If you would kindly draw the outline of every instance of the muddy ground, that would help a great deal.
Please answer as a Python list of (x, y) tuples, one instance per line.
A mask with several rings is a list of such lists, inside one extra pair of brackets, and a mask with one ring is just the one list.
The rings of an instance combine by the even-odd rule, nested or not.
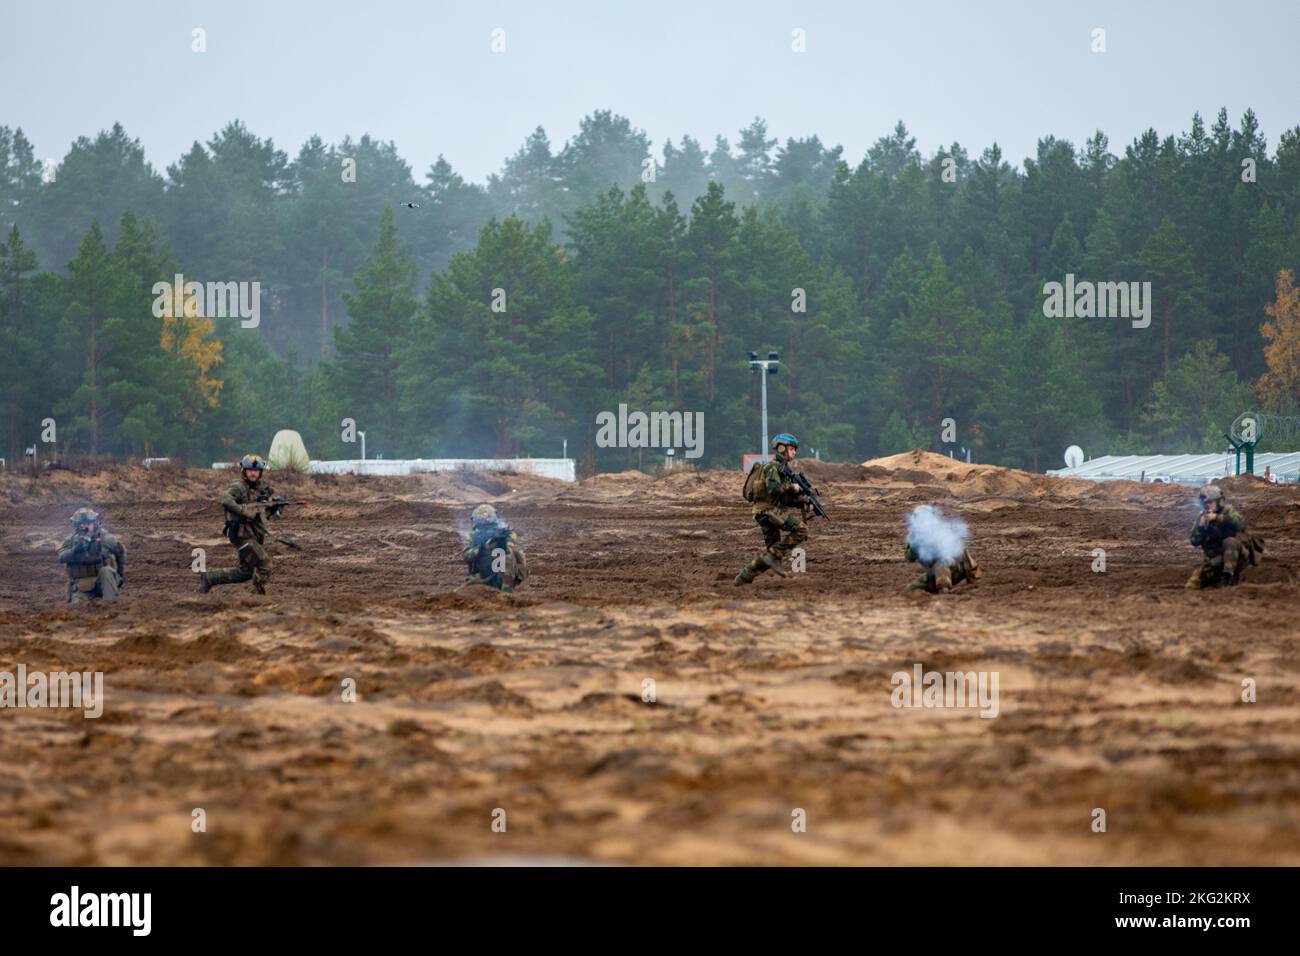
[[(914, 455), (861, 466), (810, 464), (834, 521), (812, 521), (806, 572), (737, 589), (731, 579), (759, 542), (736, 473), (599, 476), (574, 486), (525, 476), (277, 477), (277, 487), (311, 502), (279, 525), (305, 546), (299, 553), (274, 545), (274, 576), (265, 598), (238, 586), (198, 594), (191, 549), (206, 548), (211, 566), (229, 563), (214, 499), (230, 478), (210, 471), (146, 472), (137, 467), (0, 479), (0, 671), (103, 671), (106, 707), (98, 720), (69, 709), (0, 709), (0, 864), (380, 864), (516, 860), (665, 864), (1300, 864), (1300, 489), (1234, 479), (1229, 492), (1267, 542), (1266, 560), (1234, 591), (1187, 593), (1182, 585), (1198, 558), (1186, 540), (1196, 507), (1189, 487), (1064, 481)], [(986, 577), (943, 598), (903, 590), (917, 568), (901, 562), (903, 514), (927, 501), (965, 518)], [(126, 590), (114, 605), (69, 608), (54, 551), (74, 507), (92, 502), (129, 549)], [(463, 579), (458, 534), (474, 504), (492, 500), (520, 533), (534, 572), (520, 593), (450, 592)], [(999, 715), (985, 720), (976, 709), (893, 708), (891, 674), (923, 669), (998, 673)], [(1255, 681), (1257, 702), (1242, 702), (1244, 679)], [(206, 832), (191, 827), (195, 808), (205, 811)], [(1106, 832), (1093, 832), (1096, 808), (1105, 811)], [(645, 680), (654, 680), (655, 703), (642, 701)], [(505, 832), (493, 832), (495, 810), (505, 810)], [(359, 700), (341, 699), (350, 677)], [(1107, 570), (1091, 570), (1101, 547)]]

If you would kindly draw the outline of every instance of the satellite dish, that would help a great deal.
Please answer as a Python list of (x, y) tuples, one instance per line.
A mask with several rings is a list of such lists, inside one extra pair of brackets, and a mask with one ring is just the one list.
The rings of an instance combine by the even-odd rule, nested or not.
[(1079, 468), (1084, 462), (1084, 454), (1082, 449), (1076, 445), (1071, 445), (1066, 450), (1064, 454), (1064, 459), (1068, 468)]
[(1261, 414), (1254, 411), (1246, 411), (1236, 417), (1229, 428), (1229, 434), (1234, 441), (1238, 443), (1258, 442), (1262, 435), (1264, 422)]

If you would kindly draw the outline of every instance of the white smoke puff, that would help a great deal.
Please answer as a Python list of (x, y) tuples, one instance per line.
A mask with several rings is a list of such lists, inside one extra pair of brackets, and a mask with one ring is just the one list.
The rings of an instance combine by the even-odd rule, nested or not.
[(922, 505), (915, 508), (907, 517), (908, 533), (907, 540), (922, 562), (927, 564), (939, 559), (947, 561), (958, 560), (963, 553), (968, 535), (967, 525), (959, 518), (945, 518), (936, 507), (928, 505)]

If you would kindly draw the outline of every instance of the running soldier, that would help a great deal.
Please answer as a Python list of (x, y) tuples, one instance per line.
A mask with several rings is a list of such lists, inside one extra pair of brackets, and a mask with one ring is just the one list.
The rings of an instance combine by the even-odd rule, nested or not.
[(739, 586), (753, 583), (755, 576), (772, 569), (780, 577), (788, 576), (782, 566), (782, 560), (807, 539), (806, 521), (811, 502), (791, 475), (789, 465), (797, 455), (798, 442), (793, 435), (779, 434), (770, 441), (774, 457), (761, 465), (756, 463), (747, 475), (744, 487), (744, 497), (752, 503), (754, 519), (763, 534), (765, 549), (741, 570), (733, 582)]
[(239, 463), (241, 475), (219, 499), (226, 517), (225, 534), (238, 553), (238, 567), (214, 569), (200, 574), (200, 590), (206, 594), (213, 586), (251, 581), (255, 593), (266, 594), (265, 586), (271, 575), (270, 559), (264, 544), (268, 531), (265, 521), (279, 515), (286, 503), (276, 503), (271, 485), (263, 479), (265, 461), (257, 454), (247, 454)]

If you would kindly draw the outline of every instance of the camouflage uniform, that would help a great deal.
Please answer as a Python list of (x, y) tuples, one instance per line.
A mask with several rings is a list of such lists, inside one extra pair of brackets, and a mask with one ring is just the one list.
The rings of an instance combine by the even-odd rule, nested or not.
[(1258, 537), (1247, 532), (1245, 519), (1238, 510), (1223, 501), (1218, 510), (1203, 512), (1202, 517), (1209, 515), (1204, 524), (1199, 516), (1189, 535), (1191, 545), (1202, 548), (1204, 555), (1203, 565), (1193, 572), (1185, 586), (1190, 589), (1236, 585), (1246, 566), (1259, 563), (1264, 544)]
[(109, 601), (115, 598), (124, 582), (125, 550), (117, 536), (97, 529), (91, 536), (73, 533), (59, 547), (58, 558), (66, 566), (68, 575), (68, 603), (79, 603), (95, 596)]
[(915, 561), (922, 563), (925, 571), (919, 578), (908, 585), (909, 589), (925, 590), (930, 593), (946, 592), (964, 581), (973, 582), (982, 576), (982, 571), (968, 551), (964, 550), (960, 559), (952, 560), (937, 559), (929, 563), (921, 562), (918, 554), (910, 542), (905, 545), (905, 560), (910, 562)]
[(510, 593), (523, 582), (527, 575), (526, 558), (515, 533), (509, 526), (497, 521), (476, 525), (471, 532), (469, 544), (464, 550), (462, 556), (470, 573), (462, 586), (483, 585)]
[[(203, 591), (212, 586), (251, 581), (257, 594), (265, 594), (265, 586), (271, 575), (270, 559), (264, 543), (267, 532), (263, 510), (257, 503), (268, 501), (274, 494), (271, 485), (262, 477), (254, 483), (241, 476), (220, 498), (226, 517), (225, 533), (238, 553), (239, 567), (214, 569), (203, 576)], [(265, 515), (274, 516), (280, 511), (275, 505), (265, 507)]]
[(753, 515), (763, 534), (765, 550), (747, 564), (738, 577), (738, 581), (752, 582), (755, 576), (771, 569), (782, 575), (781, 562), (795, 548), (807, 540), (805, 501), (800, 488), (786, 475), (777, 457), (763, 464), (759, 481), (761, 498), (753, 502)]

